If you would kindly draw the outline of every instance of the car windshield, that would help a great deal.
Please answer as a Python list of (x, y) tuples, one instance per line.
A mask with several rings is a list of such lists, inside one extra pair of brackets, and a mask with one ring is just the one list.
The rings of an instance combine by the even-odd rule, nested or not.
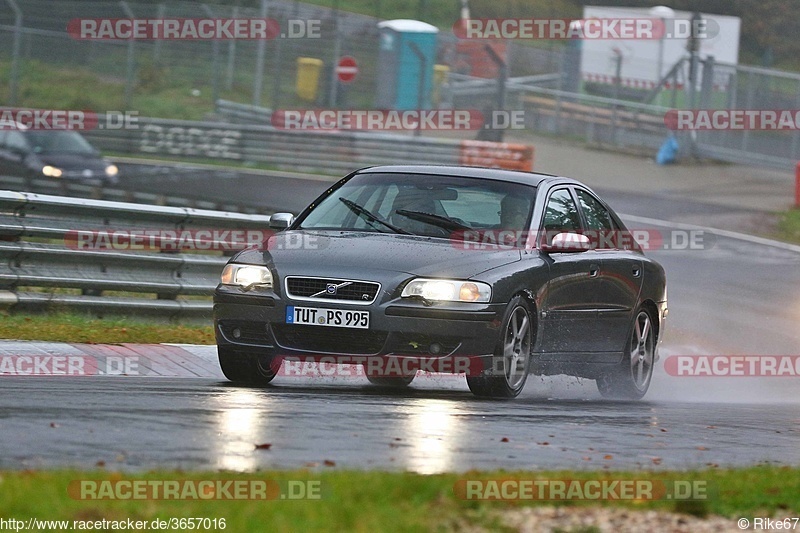
[(516, 183), (465, 177), (387, 173), (357, 174), (341, 187), (333, 191), (299, 222), (302, 229), (353, 230), (370, 232), (403, 233), (436, 237), (450, 237), (466, 230), (498, 229), (519, 231), (528, 228), (536, 187)]
[(30, 131), (26, 132), (26, 136), (30, 145), (35, 153), (72, 153), (90, 155), (94, 155), (96, 151), (80, 134), (74, 131), (54, 131)]

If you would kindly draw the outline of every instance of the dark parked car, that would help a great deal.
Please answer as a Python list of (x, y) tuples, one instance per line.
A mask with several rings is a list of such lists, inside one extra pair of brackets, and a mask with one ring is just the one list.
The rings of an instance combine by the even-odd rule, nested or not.
[[(338, 181), (296, 217), (286, 213), (274, 214), (269, 225), (281, 231), (261, 247), (241, 251), (228, 262), (214, 296), (214, 319), (220, 366), (231, 381), (266, 384), (273, 379), (285, 357), (324, 356), (360, 362), (370, 369), (372, 362), (398, 360), (426, 363), (465, 359), (478, 365), (460, 366), (473, 393), (483, 397), (516, 397), (530, 374), (564, 374), (595, 379), (602, 396), (639, 399), (649, 387), (667, 312), (666, 279), (661, 265), (646, 257), (618, 217), (595, 193), (577, 180), (541, 174), (469, 167), (421, 166), (383, 166), (359, 170)], [(368, 374), (370, 381), (383, 385), (406, 386), (415, 377), (414, 370), (400, 375)]]
[(118, 179), (118, 168), (105, 158), (82, 136), (75, 130), (35, 130), (19, 126), (15, 128), (0, 127), (0, 174), (30, 178), (38, 177), (93, 182), (107, 184), (116, 184)]

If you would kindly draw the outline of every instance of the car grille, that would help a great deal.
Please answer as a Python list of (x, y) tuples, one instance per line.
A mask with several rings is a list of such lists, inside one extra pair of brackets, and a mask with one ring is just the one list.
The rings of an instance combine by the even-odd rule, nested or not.
[(287, 349), (325, 353), (364, 355), (378, 354), (386, 341), (387, 333), (383, 332), (342, 328), (285, 324), (273, 324), (272, 328), (278, 345)]
[[(266, 322), (250, 321), (241, 321), (235, 320), (233, 321), (225, 320), (219, 322), (219, 326), (224, 336), (230, 341), (236, 343), (264, 345), (272, 345), (272, 340), (268, 332), (268, 327)], [(234, 329), (239, 331), (239, 337), (234, 335)]]
[[(380, 289), (380, 284), (375, 282), (339, 279), (296, 277), (286, 277), (287, 294), (294, 298), (357, 302), (363, 304), (372, 303), (376, 298)], [(329, 285), (338, 286), (334, 294), (328, 293)]]

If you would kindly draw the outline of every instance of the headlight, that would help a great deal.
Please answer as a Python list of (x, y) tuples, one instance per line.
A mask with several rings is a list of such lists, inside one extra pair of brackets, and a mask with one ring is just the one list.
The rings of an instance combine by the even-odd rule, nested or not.
[(417, 278), (408, 283), (402, 292), (401, 297), (421, 297), (427, 300), (473, 302), (489, 302), (491, 298), (491, 287), (485, 283), (469, 281)]
[(112, 177), (116, 176), (118, 174), (119, 170), (117, 166), (112, 164), (106, 167), (105, 171), (107, 175), (107, 176)]
[(234, 264), (227, 264), (223, 270), (221, 278), (221, 283), (225, 285), (232, 285), (248, 288), (256, 285), (272, 289), (273, 283), (271, 272), (265, 267), (261, 266)]
[(52, 166), (48, 165), (43, 167), (42, 174), (49, 177), (53, 177), (58, 178), (62, 176), (62, 170)]

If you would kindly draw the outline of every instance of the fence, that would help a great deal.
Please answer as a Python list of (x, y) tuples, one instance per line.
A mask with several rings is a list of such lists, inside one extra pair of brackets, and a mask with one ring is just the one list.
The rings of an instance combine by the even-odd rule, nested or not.
[[(22, 102), (25, 81), (53, 74), (43, 67), (93, 73), (91, 92), (66, 84), (59, 97), (61, 107), (73, 109), (149, 109), (154, 114), (200, 118), (219, 99), (272, 109), (322, 106), (359, 109), (374, 108), (379, 44), (377, 21), (388, 10), (377, 0), (372, 3), (376, 17), (350, 13), (288, 0), (263, 0), (261, 9), (193, 3), (81, 2), (69, 0), (6, 0), (0, 3), (0, 61), (9, 63), (8, 81), (0, 78), (0, 95), (5, 88), (9, 104), (37, 106), (37, 102)], [(671, 90), (653, 90), (653, 83), (630, 74), (644, 70), (649, 60), (627, 44), (621, 47), (619, 76), (581, 76), (580, 59), (570, 55), (570, 48), (549, 43), (547, 48), (516, 42), (507, 42), (508, 84), (504, 109), (525, 110), (528, 130), (558, 135), (569, 135), (589, 141), (654, 151), (670, 132), (657, 124), (668, 108), (800, 109), (800, 74), (704, 61), (698, 68), (697, 82), (689, 83), (689, 61), (681, 60), (672, 73)], [(76, 18), (176, 17), (270, 17), (287, 30), (290, 21), (318, 21), (319, 33), (315, 38), (279, 39), (268, 41), (76, 41), (65, 32), (67, 21)], [(714, 131), (677, 134), (684, 153), (741, 163), (792, 170), (800, 155), (800, 131), (786, 132)], [(498, 109), (497, 82), (460, 76), (458, 41), (449, 31), (439, 33), (436, 62), (450, 66), (451, 76), (439, 92), (441, 104), (459, 108)], [(303, 100), (294, 92), (297, 58), (316, 57), (325, 63), (318, 92), (312, 100)], [(360, 71), (354, 84), (336, 83), (332, 66), (343, 54), (357, 57)], [(320, 140), (322, 149), (332, 152), (335, 172), (346, 167), (335, 163), (348, 151), (359, 150), (370, 141), (364, 136), (351, 138), (348, 146)], [(449, 6), (419, 1), (418, 16), (429, 10), (458, 16), (458, 1)], [(288, 146), (276, 144), (275, 165), (294, 165)], [(617, 57), (591, 56), (585, 62), (612, 64)], [(321, 161), (314, 161), (307, 169), (321, 169)], [(247, 147), (256, 158), (258, 146)], [(363, 164), (387, 162), (371, 158)], [(168, 93), (171, 100), (155, 104)], [(19, 5), (17, 13), (8, 6)]]
[[(794, 114), (800, 111), (800, 74), (745, 66), (719, 63), (710, 58), (698, 62), (695, 83), (689, 81), (690, 61), (685, 57), (675, 65), (660, 87), (623, 76), (616, 78), (583, 80), (581, 92), (563, 90), (565, 76), (551, 75), (511, 78), (506, 83), (506, 108), (522, 110), (527, 130), (581, 139), (587, 142), (631, 148), (644, 148), (654, 153), (670, 133), (677, 136), (684, 155), (702, 157), (735, 163), (793, 171), (800, 156), (800, 128), (781, 131), (724, 130), (716, 131), (670, 131), (665, 124), (665, 114), (673, 109), (788, 110)], [(480, 102), (486, 106), (497, 100), (497, 81), (482, 80), (456, 75), (448, 87), (455, 108)]]
[[(185, 253), (187, 231), (219, 230), (206, 241), (191, 241), (198, 248), (242, 249), (246, 244), (241, 238), (226, 240), (225, 230), (251, 231), (257, 236), (266, 231), (270, 217), (184, 208), (153, 206), (4, 191), (0, 191), (0, 304), (14, 310), (75, 309), (124, 314), (156, 314), (169, 317), (188, 316), (210, 317), (212, 306), (210, 299), (226, 259), (221, 252)], [(146, 234), (175, 237), (170, 247), (164, 240), (156, 241), (157, 251), (138, 250), (144, 243), (119, 237)], [(96, 237), (114, 235), (115, 245), (104, 250), (79, 245), (81, 235), (91, 237), (95, 245), (100, 242)]]

